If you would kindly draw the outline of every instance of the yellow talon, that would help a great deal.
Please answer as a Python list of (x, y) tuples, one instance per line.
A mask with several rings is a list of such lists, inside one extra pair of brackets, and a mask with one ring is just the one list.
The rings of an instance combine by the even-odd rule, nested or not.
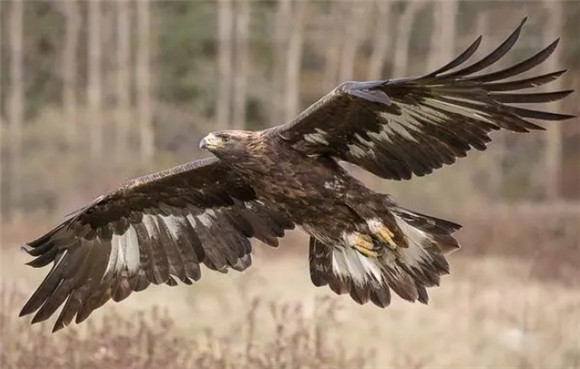
[(359, 245), (352, 246), (355, 248), (355, 249), (364, 255), (368, 257), (378, 257), (378, 253), (377, 252), (366, 248)]
[(354, 238), (353, 242), (352, 247), (356, 249), (364, 255), (368, 257), (377, 257), (378, 253), (374, 249), (374, 245), (371, 237), (365, 234), (357, 233)]
[(382, 225), (379, 229), (376, 230), (375, 234), (380, 240), (384, 242), (388, 245), (390, 249), (396, 249), (397, 246), (393, 239), (394, 235), (387, 227)]

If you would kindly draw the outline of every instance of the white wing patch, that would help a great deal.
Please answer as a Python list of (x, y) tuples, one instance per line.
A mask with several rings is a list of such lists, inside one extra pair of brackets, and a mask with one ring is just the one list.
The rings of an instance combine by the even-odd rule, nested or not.
[(207, 209), (201, 214), (196, 216), (197, 219), (207, 228), (211, 227), (216, 216), (216, 212), (215, 211), (211, 209)]
[(360, 145), (355, 143), (353, 144), (348, 144), (347, 146), (351, 155), (358, 158), (363, 157), (368, 155), (369, 151), (365, 151), (364, 149), (359, 146)]
[(400, 116), (383, 113), (380, 114), (384, 121), (387, 123), (383, 125), (383, 131), (388, 137), (392, 137), (396, 133), (411, 141), (416, 142), (415, 138), (410, 134), (409, 129), (409, 125), (417, 126), (420, 130), (420, 125), (410, 113), (407, 109), (401, 109), (401, 114)]
[(137, 235), (135, 230), (133, 226), (130, 226), (125, 234), (126, 250), (125, 258), (127, 265), (127, 269), (132, 272), (136, 272), (138, 270), (140, 262), (140, 255)]
[(361, 145), (372, 149), (373, 147), (374, 149), (375, 144), (373, 141), (367, 140), (365, 139), (357, 133), (355, 133), (354, 137), (358, 140)]
[(316, 128), (316, 133), (312, 133), (306, 134), (303, 136), (305, 141), (306, 141), (313, 144), (318, 144), (329, 145), (329, 143), (326, 139), (325, 137), (327, 134), (326, 132), (318, 128)]
[(369, 132), (368, 135), (377, 141), (382, 142), (390, 143), (391, 141), (391, 139), (388, 134), (385, 130), (381, 130), (379, 133), (373, 132)]
[[(441, 109), (453, 113), (458, 114), (463, 116), (480, 120), (491, 124), (495, 126), (498, 125), (494, 121), (489, 118), (482, 111), (478, 110), (462, 105), (461, 104), (461, 100), (459, 100), (457, 105), (443, 101), (431, 98), (425, 98), (424, 103), (428, 106)], [(478, 103), (474, 100), (466, 100), (467, 102), (472, 103)]]
[[(126, 231), (122, 235), (113, 234), (111, 240), (111, 250), (105, 274), (114, 273), (120, 273), (126, 270), (131, 274), (137, 272), (140, 266), (140, 257), (139, 242), (136, 231), (133, 225), (129, 225)], [(159, 230), (162, 222), (167, 227), (170, 236), (175, 243), (178, 239), (181, 226), (177, 216), (171, 215), (167, 216), (148, 214), (144, 214), (141, 221), (145, 227), (149, 238), (160, 238)], [(196, 216), (189, 214), (186, 218), (194, 229), (198, 226), (197, 220), (205, 227), (210, 228), (218, 214), (216, 210), (208, 209)]]
[(125, 233), (119, 235), (113, 234), (111, 241), (111, 250), (105, 274), (122, 272), (124, 270), (130, 271), (130, 273), (138, 271), (140, 259), (139, 247), (136, 232), (133, 226), (130, 224)]

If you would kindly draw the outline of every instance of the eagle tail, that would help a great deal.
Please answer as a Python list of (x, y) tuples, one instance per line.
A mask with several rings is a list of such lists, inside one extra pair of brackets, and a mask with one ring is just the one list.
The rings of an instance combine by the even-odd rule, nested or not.
[(390, 216), (394, 219), (399, 232), (403, 234), (407, 242), (404, 246), (383, 246), (384, 251), (375, 256), (363, 253), (352, 247), (326, 245), (313, 238), (310, 239), (310, 271), (312, 282), (317, 286), (327, 285), (337, 294), (349, 293), (353, 300), (361, 304), (371, 301), (377, 306), (385, 307), (390, 304), (392, 290), (403, 299), (414, 302), (419, 301), (426, 304), (429, 300), (426, 288), (439, 285), (440, 276), (449, 273), (449, 265), (444, 255), (460, 247), (452, 234), (461, 227), (449, 221), (428, 216), (401, 208), (391, 209)]

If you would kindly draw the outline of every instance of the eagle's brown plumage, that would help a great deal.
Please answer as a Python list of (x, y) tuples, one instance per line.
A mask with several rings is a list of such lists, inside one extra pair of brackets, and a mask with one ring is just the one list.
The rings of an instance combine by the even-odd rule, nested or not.
[(444, 254), (460, 247), (451, 234), (461, 227), (454, 223), (421, 214), (399, 207), (386, 195), (373, 192), (337, 165), (337, 160), (348, 161), (384, 178), (403, 179), (424, 175), (465, 155), (472, 148), (485, 150), (491, 130), (503, 129), (522, 132), (541, 128), (529, 120), (564, 120), (572, 116), (526, 108), (512, 104), (542, 103), (561, 99), (572, 91), (522, 93), (518, 91), (549, 83), (565, 72), (560, 71), (528, 78), (505, 81), (539, 65), (554, 51), (557, 41), (533, 56), (513, 66), (491, 73), (478, 73), (501, 59), (516, 44), (523, 22), (494, 52), (476, 62), (463, 66), (480, 45), (481, 37), (456, 59), (434, 72), (417, 77), (369, 82), (348, 82), (342, 84), (303, 112), (293, 122), (258, 132), (234, 131), (215, 132), (202, 140), (201, 146), (212, 152), (215, 156), (130, 181), (78, 211), (45, 235), (27, 244), (26, 251), (36, 258), (28, 264), (37, 268), (53, 263), (52, 269), (22, 310), (21, 315), (36, 313), (32, 322), (47, 320), (64, 303), (54, 328), (59, 330), (75, 319), (79, 323), (110, 299), (119, 301), (153, 283), (175, 285), (177, 279), (188, 284), (200, 278), (200, 264), (217, 271), (244, 270), (250, 265), (251, 237), (276, 246), (286, 230), (298, 225), (310, 235), (310, 275), (315, 286), (327, 285), (337, 293), (347, 293), (360, 304), (370, 301), (382, 308), (390, 303), (391, 291), (410, 301), (428, 302), (426, 288), (439, 284), (440, 275), (450, 272)]

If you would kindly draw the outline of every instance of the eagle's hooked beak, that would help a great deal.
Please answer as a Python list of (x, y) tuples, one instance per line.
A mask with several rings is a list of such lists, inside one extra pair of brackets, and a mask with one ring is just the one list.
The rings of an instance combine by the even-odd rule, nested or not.
[(199, 148), (202, 149), (210, 148), (218, 146), (221, 142), (221, 140), (217, 137), (214, 134), (210, 133), (200, 141)]

